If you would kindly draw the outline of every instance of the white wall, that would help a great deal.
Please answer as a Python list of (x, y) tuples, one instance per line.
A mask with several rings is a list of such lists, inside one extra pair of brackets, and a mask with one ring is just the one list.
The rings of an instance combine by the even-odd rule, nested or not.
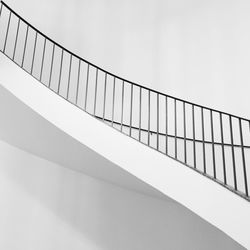
[(34, 156), (0, 141), (0, 236), (0, 248), (7, 250), (40, 250), (59, 249), (118, 250), (126, 249), (136, 250), (169, 249), (188, 250), (223, 249), (234, 250), (243, 248), (223, 233), (181, 206), (171, 202), (166, 202), (120, 188), (92, 178)]
[(136, 0), (120, 1), (114, 0), (74, 1), (52, 0), (36, 1), (24, 0), (20, 1), (6, 0), (15, 10), (41, 30), (70, 49), (97, 64), (117, 74), (176, 96), (240, 115), (249, 117), (249, 86), (250, 77), (248, 71), (250, 64), (250, 35), (249, 31), (250, 19), (249, 15), (250, 3), (246, 0), (214, 0), (210, 1), (200, 0)]

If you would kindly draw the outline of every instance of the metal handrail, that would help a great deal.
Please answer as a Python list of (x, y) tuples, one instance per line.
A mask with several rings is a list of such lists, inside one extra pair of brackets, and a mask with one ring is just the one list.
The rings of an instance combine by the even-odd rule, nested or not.
[[(184, 100), (141, 85), (125, 79), (105, 70), (70, 51), (44, 34), (24, 19), (5, 3), (0, 0), (0, 30), (3, 34), (3, 48), (0, 47), (0, 51), (27, 72), (56, 93), (88, 113), (144, 144), (176, 160), (213, 180), (246, 199), (250, 200), (248, 192), (249, 188), (248, 184), (250, 159), (250, 145), (245, 144), (247, 139), (250, 143), (250, 120), (242, 117)], [(71, 95), (70, 91), (74, 75), (75, 77), (74, 101), (70, 101)], [(84, 79), (85, 85), (81, 86), (82, 80), (80, 75), (85, 64), (86, 75)], [(49, 54), (49, 69), (45, 73), (47, 54)], [(56, 89), (52, 89), (56, 82), (52, 79), (54, 74), (59, 75), (56, 84)], [(39, 50), (43, 53), (38, 57), (42, 60), (37, 64), (37, 54)], [(58, 70), (54, 69), (56, 59), (60, 66)], [(83, 100), (83, 107), (77, 103), (81, 96)], [(103, 87), (100, 100), (100, 94), (97, 89)], [(62, 87), (66, 88), (66, 94), (62, 94)], [(91, 101), (92, 111), (87, 110)], [(56, 50), (60, 50), (60, 56), (56, 56)], [(63, 80), (67, 72), (67, 78), (63, 86)], [(30, 67), (25, 65), (26, 61), (30, 61)], [(21, 34), (21, 25), (26, 30)], [(42, 38), (43, 45), (37, 45)], [(34, 74), (38, 68), (41, 74)], [(109, 93), (113, 93), (111, 97), (107, 98)], [(80, 87), (84, 88), (85, 96), (83, 92)], [(67, 56), (69, 62), (65, 62)], [(77, 59), (77, 65), (73, 64)], [(43, 78), (48, 77), (47, 82)], [(75, 69), (75, 74), (71, 73)], [(93, 88), (92, 93), (89, 88)], [(32, 40), (30, 37), (32, 32)], [(49, 52), (49, 44), (51, 48)]]

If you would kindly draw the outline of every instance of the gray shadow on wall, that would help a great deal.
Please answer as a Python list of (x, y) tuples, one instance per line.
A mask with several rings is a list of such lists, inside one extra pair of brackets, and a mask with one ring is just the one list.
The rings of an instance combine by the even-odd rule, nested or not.
[[(96, 246), (99, 246), (94, 249), (113, 250), (150, 250), (154, 249), (161, 250), (171, 249), (182, 250), (201, 250), (222, 249), (233, 250), (244, 249), (222, 232), (200, 218), (184, 207), (176, 203), (164, 201), (118, 187), (52, 163), (15, 149), (11, 148), (7, 156), (3, 157), (6, 164), (1, 164), (1, 174), (16, 185), (34, 201), (51, 212), (56, 217), (61, 221), (65, 223), (84, 240), (86, 238)], [(31, 223), (39, 228), (39, 222)], [(30, 213), (32, 213), (36, 206), (30, 208)], [(11, 158), (15, 153), (15, 159)]]

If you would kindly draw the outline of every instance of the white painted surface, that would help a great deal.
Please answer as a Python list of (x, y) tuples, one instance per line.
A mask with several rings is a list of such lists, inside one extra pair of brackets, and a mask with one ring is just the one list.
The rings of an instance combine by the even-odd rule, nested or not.
[(154, 249), (161, 250), (169, 249), (184, 250), (190, 250), (197, 249), (201, 250), (220, 249), (237, 250), (244, 249), (227, 236), (182, 206), (129, 191), (71, 170), (34, 156), (0, 141), (0, 236), (0, 248), (6, 250), (52, 250), (56, 249), (65, 250), (71, 249), (106, 250), (150, 250)]
[[(220, 229), (248, 249), (250, 245), (249, 233), (250, 225), (250, 207), (248, 202), (217, 184), (169, 158), (151, 149), (144, 146), (96, 120), (91, 117), (53, 93), (43, 86), (39, 84), (32, 78), (1, 54), (0, 80), (2, 85), (16, 96), (27, 105), (33, 109), (50, 122), (65, 132), (112, 162), (116, 164), (188, 208), (192, 211)], [(95, 136), (98, 130), (101, 136)], [(57, 112), (62, 109), (65, 112)], [(127, 150), (119, 150), (122, 148)]]
[(36, 27), (66, 47), (94, 63), (128, 79), (195, 102), (243, 116), (250, 117), (249, 107), (250, 103), (249, 94), (250, 43), (249, 18), (250, 4), (248, 0), (157, 0), (128, 0), (124, 1), (110, 0), (70, 0), (42, 0), (6, 0), (12, 7)]

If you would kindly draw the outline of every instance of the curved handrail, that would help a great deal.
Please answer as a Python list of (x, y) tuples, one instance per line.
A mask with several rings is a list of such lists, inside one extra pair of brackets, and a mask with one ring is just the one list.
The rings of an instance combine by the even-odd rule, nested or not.
[(69, 50), (62, 45), (58, 43), (36, 28), (31, 24), (23, 18), (10, 7), (3, 1), (0, 1), (0, 2), (21, 20), (28, 25), (38, 33), (44, 37), (48, 40), (56, 45), (73, 56), (79, 59), (103, 72), (120, 80), (142, 88), (153, 92), (157, 94), (163, 95), (167, 97), (175, 99), (178, 101), (182, 101), (188, 104), (194, 105), (198, 107), (213, 111), (223, 113), (221, 114), (229, 115), (233, 117), (242, 119), (250, 122), (250, 119), (249, 119), (225, 112), (217, 109), (211, 108), (207, 106), (198, 104), (194, 102), (189, 101), (158, 91), (156, 89), (147, 87), (126, 79), (108, 71), (85, 59), (82, 57)]
[[(4, 32), (3, 41), (3, 47), (0, 51), (27, 72), (56, 93), (93, 116), (107, 123), (139, 141), (176, 160), (219, 183), (248, 200), (249, 200), (248, 185), (249, 172), (248, 157), (250, 153), (250, 145), (246, 145), (246, 140), (250, 144), (250, 120), (245, 118), (214, 109), (168, 95), (130, 81), (111, 73), (73, 53), (38, 30), (13, 10), (1, 0), (0, 13), (0, 31)], [(21, 34), (21, 25), (26, 30)], [(48, 60), (49, 67), (46, 71), (46, 61)], [(52, 75), (57, 75), (58, 79), (54, 80)], [(75, 79), (73, 80), (73, 70), (75, 70)], [(83, 105), (78, 104), (81, 97)], [(55, 54), (59, 49), (60, 55)], [(59, 70), (54, 67), (60, 65)], [(25, 62), (31, 63), (28, 67)], [(39, 40), (44, 42), (39, 45)], [(76, 60), (78, 65), (73, 65)], [(217, 173), (222, 172), (222, 177)], [(100, 88), (103, 88), (100, 95)], [(106, 98), (109, 93), (110, 98)], [(40, 56), (36, 55), (40, 52)], [(65, 81), (65, 73), (67, 76)]]

